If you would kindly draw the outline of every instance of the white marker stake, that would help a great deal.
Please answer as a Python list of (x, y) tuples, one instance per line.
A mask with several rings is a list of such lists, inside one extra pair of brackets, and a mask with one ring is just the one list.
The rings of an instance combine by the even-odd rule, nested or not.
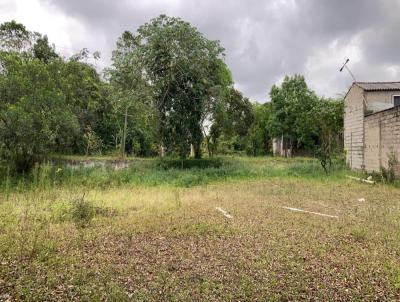
[(216, 211), (217, 210), (223, 214), (226, 218), (231, 219), (233, 218), (230, 214), (223, 209), (219, 207), (216, 207)]
[(300, 209), (288, 207), (284, 207), (282, 208), (292, 211), (294, 211), (308, 213), (317, 215), (326, 217), (335, 218), (340, 218), (337, 216), (331, 215), (320, 213), (308, 211)]

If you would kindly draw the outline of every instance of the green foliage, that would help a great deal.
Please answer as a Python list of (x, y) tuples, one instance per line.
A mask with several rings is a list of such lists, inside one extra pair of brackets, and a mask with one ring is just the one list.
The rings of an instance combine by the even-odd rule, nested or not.
[(283, 81), (282, 85), (279, 87), (275, 85), (271, 88), (270, 94), (272, 106), (272, 113), (269, 123), (271, 134), (275, 137), (282, 137), (289, 140), (295, 147), (300, 147), (311, 148), (314, 143), (314, 138), (317, 134), (317, 130), (314, 123), (314, 117), (312, 113), (318, 101), (318, 99), (314, 92), (309, 89), (303, 76), (299, 75), (291, 77), (286, 76)]
[(86, 153), (88, 144), (87, 129), (93, 129), (92, 137), (98, 137), (98, 141), (102, 140), (102, 136), (109, 138), (104, 132), (109, 118), (109, 108), (106, 87), (93, 67), (79, 61), (89, 54), (86, 50), (69, 60), (62, 59), (55, 52), (54, 47), (49, 46), (47, 37), (27, 31), (24, 26), (13, 21), (0, 25), (0, 34), (3, 38), (0, 53), (0, 159), (4, 161), (11, 167), (13, 172), (25, 172), (31, 169), (35, 162), (42, 162), (51, 152), (73, 152)]
[(72, 201), (71, 213), (71, 217), (77, 228), (82, 229), (88, 227), (94, 217), (96, 212), (94, 207), (89, 201), (85, 200), (84, 195), (83, 196)]
[(101, 150), (102, 145), (102, 141), (101, 140), (91, 128), (92, 127), (88, 126), (84, 134), (84, 138), (86, 147), (86, 153), (85, 153), (87, 156), (91, 154), (94, 152)]
[(318, 142), (315, 148), (317, 157), (319, 158), (322, 166), (327, 174), (332, 165), (332, 158), (341, 152), (342, 141), (343, 137), (343, 127), (344, 105), (343, 100), (321, 99), (316, 105), (312, 112), (314, 116), (314, 123), (317, 128)]
[(216, 153), (218, 152), (224, 154), (236, 151), (242, 151), (246, 150), (248, 132), (254, 121), (255, 117), (254, 118), (253, 106), (249, 99), (244, 97), (240, 92), (233, 88), (230, 88), (226, 97), (222, 99), (215, 109), (213, 117), (213, 123), (210, 130), (210, 135), (209, 144), (212, 144), (212, 153)]
[(24, 25), (17, 22), (13, 20), (12, 21), (3, 23), (0, 26), (0, 51), (15, 52), (21, 53), (24, 52), (29, 51), (31, 47), (34, 43), (37, 38), (38, 38), (39, 34), (28, 31)]
[(191, 169), (196, 168), (201, 169), (214, 168), (218, 168), (222, 166), (223, 162), (221, 158), (212, 158), (208, 159), (186, 159), (182, 161), (183, 160), (167, 159), (163, 159), (159, 160), (159, 162), (158, 166), (166, 170), (174, 168), (175, 169)]
[(394, 183), (396, 179), (395, 169), (398, 164), (398, 160), (394, 151), (392, 150), (390, 151), (388, 155), (388, 161), (387, 168), (383, 167), (381, 167), (381, 175), (384, 182), (390, 183)]
[(252, 123), (248, 133), (247, 150), (246, 148), (247, 154), (254, 156), (261, 155), (265, 155), (270, 153), (271, 147), (272, 137), (270, 131), (268, 127), (268, 122), (271, 116), (271, 103), (261, 104), (255, 103), (252, 107), (254, 119), (254, 122)]
[(106, 131), (110, 128), (107, 127), (110, 119), (110, 106), (108, 96), (109, 91), (107, 85), (102, 82), (94, 67), (80, 61), (88, 55), (84, 50), (81, 54), (65, 62), (62, 62), (59, 72), (59, 83), (61, 91), (65, 98), (65, 105), (71, 110), (78, 121), (79, 125), (79, 133), (72, 142), (66, 145), (62, 141), (58, 141), (57, 150), (67, 151), (84, 154), (86, 150), (84, 134), (89, 126), (101, 139), (107, 143), (110, 138)]
[(321, 99), (317, 97), (315, 93), (308, 88), (303, 76), (296, 75), (292, 77), (286, 76), (281, 87), (273, 86), (270, 93), (271, 99), (271, 111), (268, 123), (268, 128), (272, 137), (282, 137), (287, 140), (296, 149), (302, 149), (317, 156), (326, 174), (332, 166), (332, 158), (341, 152), (342, 143), (343, 127), (344, 104), (343, 100)]
[(162, 15), (139, 27), (136, 36), (129, 32), (125, 32), (119, 40), (117, 45), (117, 49), (113, 54), (113, 59), (115, 70), (111, 72), (113, 81), (123, 90), (137, 95), (138, 88), (148, 87), (154, 101), (153, 106), (157, 115), (158, 137), (160, 145), (165, 146), (170, 154), (175, 152), (182, 158), (187, 156), (190, 144), (194, 144), (196, 157), (200, 157), (200, 145), (203, 137), (202, 128), (202, 122), (218, 87), (226, 85), (229, 80), (229, 74), (222, 60), (223, 50), (217, 41), (209, 41), (190, 24), (178, 18), (172, 18)]
[(321, 100), (308, 88), (303, 76), (285, 77), (281, 86), (273, 86), (270, 93), (271, 102), (266, 104), (254, 104), (233, 87), (232, 75), (224, 60), (224, 50), (217, 41), (210, 41), (189, 23), (180, 19), (161, 15), (139, 27), (135, 34), (126, 30), (118, 40), (112, 58), (112, 67), (106, 70), (104, 78), (100, 76), (95, 67), (84, 62), (89, 58), (99, 59), (99, 52), (91, 53), (85, 48), (68, 59), (58, 55), (46, 36), (27, 30), (24, 25), (12, 21), (0, 24), (0, 173), (25, 173), (54, 153), (80, 154), (105, 153), (109, 154), (126, 153), (138, 156), (154, 156), (163, 148), (168, 156), (181, 158), (180, 167), (193, 145), (195, 158), (200, 158), (203, 149), (207, 149), (209, 158), (216, 154), (246, 154), (256, 156), (270, 154), (272, 137), (282, 137), (290, 142), (295, 148), (308, 150), (319, 157), (325, 170), (339, 149), (343, 123), (343, 103), (330, 100)]
[(157, 125), (156, 112), (152, 103), (150, 86), (146, 83), (142, 77), (139, 59), (135, 50), (135, 39), (130, 32), (124, 32), (117, 42), (117, 48), (113, 51), (112, 60), (113, 61), (112, 68), (107, 69), (106, 73), (110, 81), (110, 88), (111, 96), (110, 100), (112, 121), (110, 120), (111, 131), (115, 142), (114, 146), (118, 147), (122, 145), (125, 114), (126, 113), (127, 124), (125, 152), (141, 156), (155, 155), (156, 149), (155, 145), (157, 140), (156, 134)]
[(49, 63), (50, 61), (59, 57), (56, 53), (54, 47), (50, 47), (47, 36), (44, 36), (37, 39), (36, 42), (33, 47), (33, 56), (37, 58), (45, 63)]
[[(128, 185), (137, 186), (154, 186), (167, 185), (179, 187), (188, 187), (223, 181), (232, 181), (244, 179), (262, 179), (270, 177), (303, 177), (313, 179), (325, 178), (325, 173), (321, 167), (318, 160), (298, 158), (294, 159), (233, 157), (213, 157), (215, 158), (182, 160), (176, 159), (166, 159), (162, 160), (154, 159), (136, 160), (124, 169), (116, 169), (117, 163), (104, 163), (92, 164), (87, 167), (82, 166), (45, 166), (40, 169), (37, 177), (30, 175), (23, 177), (13, 177), (9, 178), (7, 187), (4, 175), (0, 180), (4, 185), (0, 187), (1, 191), (30, 188), (34, 189), (39, 188), (43, 189), (55, 187), (69, 187), (74, 189), (81, 188), (96, 188), (103, 189)], [(341, 161), (334, 158), (330, 178), (343, 178), (348, 171)]]
[(2, 102), (0, 106), (0, 141), (1, 157), (10, 162), (16, 171), (25, 171), (31, 168), (35, 162), (42, 161), (58, 141), (69, 142), (78, 129), (77, 119), (65, 104), (65, 98), (54, 79), (58, 76), (58, 62), (54, 62), (48, 65), (35, 58), (27, 57), (21, 57), (12, 53), (0, 53), (0, 62), (4, 70), (0, 75), (0, 98)]
[(252, 105), (249, 99), (244, 97), (240, 92), (232, 88), (230, 92), (230, 96), (226, 104), (226, 109), (227, 119), (223, 122), (225, 123), (223, 131), (226, 135), (230, 135), (235, 134), (241, 137), (245, 137), (248, 133), (249, 127), (253, 122), (254, 118), (252, 110)]

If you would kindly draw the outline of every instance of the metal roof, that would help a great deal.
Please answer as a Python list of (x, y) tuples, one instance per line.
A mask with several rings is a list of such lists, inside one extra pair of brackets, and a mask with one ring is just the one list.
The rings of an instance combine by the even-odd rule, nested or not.
[(357, 83), (353, 83), (366, 91), (387, 91), (400, 90), (400, 82), (355, 82)]

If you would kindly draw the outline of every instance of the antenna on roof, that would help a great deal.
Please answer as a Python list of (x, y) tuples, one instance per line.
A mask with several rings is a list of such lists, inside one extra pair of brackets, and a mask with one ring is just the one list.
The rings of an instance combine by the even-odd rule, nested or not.
[(342, 72), (345, 67), (346, 69), (351, 76), (354, 82), (357, 82), (354, 75), (353, 74), (350, 69), (347, 65), (347, 64), (350, 60), (348, 57), (345, 62), (342, 67), (341, 67), (339, 71)]

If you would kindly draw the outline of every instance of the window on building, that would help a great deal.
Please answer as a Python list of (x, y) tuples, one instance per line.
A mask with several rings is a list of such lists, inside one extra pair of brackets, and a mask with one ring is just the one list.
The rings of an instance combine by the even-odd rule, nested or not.
[(393, 95), (393, 100), (394, 106), (400, 106), (400, 95), (395, 95), (394, 97)]

